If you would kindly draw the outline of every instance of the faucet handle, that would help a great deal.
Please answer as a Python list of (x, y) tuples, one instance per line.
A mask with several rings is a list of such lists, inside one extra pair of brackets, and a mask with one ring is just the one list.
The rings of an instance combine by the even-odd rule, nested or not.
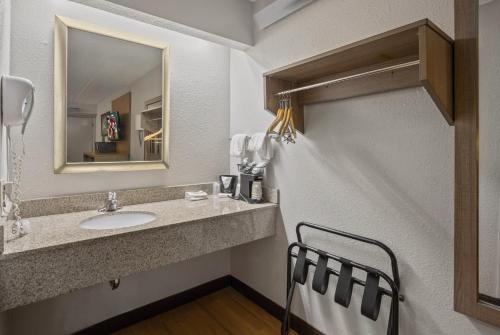
[(116, 192), (111, 191), (109, 192), (108, 193), (108, 200), (116, 200)]

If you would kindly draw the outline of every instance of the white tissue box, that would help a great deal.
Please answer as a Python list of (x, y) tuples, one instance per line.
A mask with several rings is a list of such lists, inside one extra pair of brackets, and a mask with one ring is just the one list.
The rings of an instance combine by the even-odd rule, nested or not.
[(191, 201), (203, 200), (208, 198), (208, 194), (206, 192), (202, 191), (197, 191), (195, 192), (185, 192), (185, 199)]

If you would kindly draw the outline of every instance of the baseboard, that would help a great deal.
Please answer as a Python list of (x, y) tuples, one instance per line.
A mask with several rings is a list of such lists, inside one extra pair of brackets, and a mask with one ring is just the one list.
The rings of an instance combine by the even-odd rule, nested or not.
[[(238, 279), (230, 275), (230, 285), (236, 290), (272, 315), (279, 320), (282, 320), (285, 311), (283, 307), (263, 295)], [(323, 333), (316, 329), (298, 316), (291, 314), (290, 319), (290, 327), (301, 335), (324, 335)]]
[(106, 320), (75, 333), (79, 335), (107, 335), (134, 324), (147, 319), (198, 299), (209, 294), (230, 286), (231, 276), (228, 275), (208, 282), (166, 298), (127, 312)]
[[(227, 275), (174, 295), (119, 315), (84, 329), (76, 333), (78, 335), (103, 335), (112, 333), (124, 328), (198, 299), (202, 297), (227, 287), (232, 287), (237, 291), (259, 306), (279, 320), (283, 318), (284, 308), (277, 304), (249, 286), (231, 275)], [(292, 314), (290, 320), (290, 327), (301, 335), (324, 335), (322, 333), (297, 316)]]

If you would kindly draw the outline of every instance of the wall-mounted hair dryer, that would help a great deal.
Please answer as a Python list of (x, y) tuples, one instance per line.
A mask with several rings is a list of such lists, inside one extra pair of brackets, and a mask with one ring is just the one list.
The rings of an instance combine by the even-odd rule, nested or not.
[(32, 110), (34, 102), (34, 87), (31, 81), (27, 79), (13, 76), (3, 75), (1, 78), (1, 96), (0, 94), (1, 104), (0, 110), (1, 112), (1, 121), (4, 126), (8, 127), (17, 126), (22, 126), (22, 134), (24, 132)]
[[(30, 80), (23, 78), (6, 75), (0, 76), (0, 216), (5, 216), (9, 213), (14, 215), (15, 221), (12, 227), (13, 234), (20, 236), (27, 233), (29, 228), (29, 222), (25, 220), (21, 220), (19, 205), (21, 201), (19, 184), (20, 183), (22, 158), (24, 154), (24, 147), (17, 154), (13, 148), (10, 129), (17, 126), (21, 126), (21, 136), (23, 136), (30, 116), (33, 108), (34, 100), (34, 86)], [(3, 252), (0, 247), (0, 254)], [(10, 207), (9, 212), (6, 207)], [(9, 201), (10, 206), (6, 205)], [(2, 133), (6, 130), (5, 134)]]

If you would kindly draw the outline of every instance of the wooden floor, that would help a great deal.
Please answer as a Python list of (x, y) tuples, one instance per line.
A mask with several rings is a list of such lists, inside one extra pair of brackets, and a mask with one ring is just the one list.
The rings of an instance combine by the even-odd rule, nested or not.
[[(162, 334), (191, 335), (279, 335), (281, 323), (261, 308), (231, 288), (226, 288), (195, 301), (136, 324), (115, 333), (117, 335), (158, 335)], [(298, 335), (291, 331), (290, 335)]]

